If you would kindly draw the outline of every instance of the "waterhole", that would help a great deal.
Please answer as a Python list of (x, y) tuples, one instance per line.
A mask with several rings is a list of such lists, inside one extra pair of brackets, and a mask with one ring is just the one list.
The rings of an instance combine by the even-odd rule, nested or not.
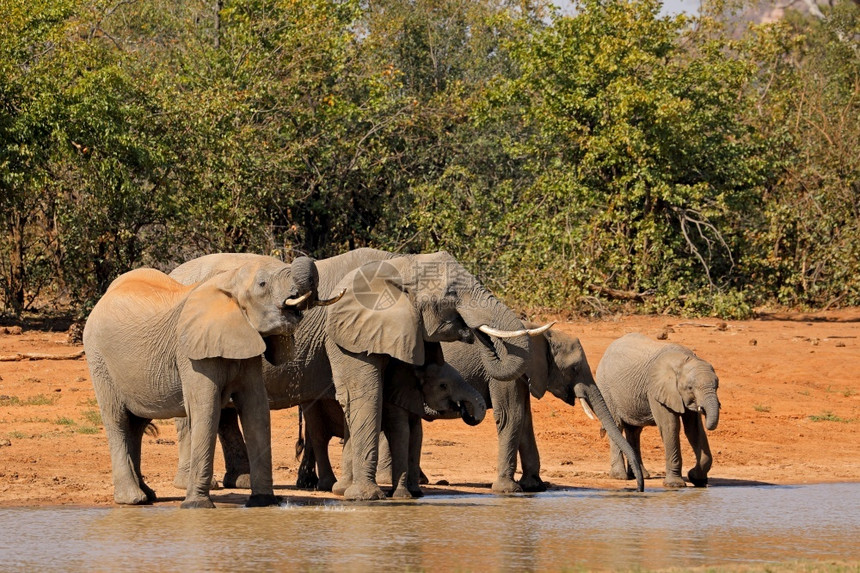
[(416, 501), (357, 503), (328, 500), (313, 504), (286, 503), (276, 508), (219, 508), (215, 510), (181, 510), (173, 507), (61, 508), (0, 508), (0, 570), (127, 571), (265, 571), (304, 570), (337, 571), (419, 570), (432, 571), (504, 571), (582, 569), (617, 569), (752, 565), (801, 560), (860, 560), (860, 484), (820, 484), (795, 486), (717, 487), (676, 491), (649, 490), (644, 493), (578, 489), (508, 497), (485, 495), (431, 495)]

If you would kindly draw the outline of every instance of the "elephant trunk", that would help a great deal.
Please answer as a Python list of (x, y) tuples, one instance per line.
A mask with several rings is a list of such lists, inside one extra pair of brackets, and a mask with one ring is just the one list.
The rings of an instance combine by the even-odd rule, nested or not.
[(295, 259), (291, 265), (292, 280), (296, 287), (298, 295), (303, 295), (307, 293), (312, 293), (315, 299), (319, 281), (319, 276), (314, 259), (304, 256)]
[(486, 402), (480, 393), (474, 388), (464, 381), (458, 388), (457, 392), (452, 393), (452, 399), (457, 402), (461, 416), (465, 423), (471, 426), (479, 424), (485, 417), (487, 410)]
[(711, 431), (717, 428), (719, 420), (719, 410), (720, 406), (719, 401), (715, 393), (709, 393), (699, 408), (705, 413), (705, 426), (708, 431)]
[(607, 434), (625, 455), (637, 481), (637, 491), (644, 492), (644, 480), (641, 460), (632, 447), (623, 436), (608, 408), (600, 391), (596, 385), (576, 385), (576, 396), (587, 402), (601, 423)]
[(463, 296), (457, 310), (468, 326), (473, 330), (483, 364), (488, 375), (494, 379), (504, 381), (514, 380), (524, 373), (530, 349), (529, 335), (518, 336), (510, 338), (499, 338), (477, 330), (482, 326), (487, 326), (500, 331), (515, 331), (523, 329), (523, 324), (510, 309), (482, 287), (474, 289), (469, 295)]

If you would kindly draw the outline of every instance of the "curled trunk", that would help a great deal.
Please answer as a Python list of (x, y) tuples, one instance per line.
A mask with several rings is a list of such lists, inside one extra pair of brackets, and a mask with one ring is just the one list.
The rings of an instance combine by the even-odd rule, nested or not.
[(491, 336), (479, 331), (479, 327), (486, 325), (494, 329), (505, 331), (514, 331), (523, 329), (523, 325), (512, 310), (496, 299), (492, 294), (482, 288), (469, 295), (462, 298), (458, 311), (468, 326), (473, 330), (483, 364), (489, 376), (494, 379), (503, 381), (514, 380), (524, 373), (530, 349), (530, 341), (527, 335), (503, 339)]

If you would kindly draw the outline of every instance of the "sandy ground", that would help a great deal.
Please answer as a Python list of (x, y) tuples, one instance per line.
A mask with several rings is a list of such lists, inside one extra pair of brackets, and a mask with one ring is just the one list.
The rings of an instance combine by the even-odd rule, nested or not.
[[(708, 434), (715, 460), (710, 475), (712, 487), (745, 484), (790, 484), (860, 480), (860, 308), (827, 313), (804, 315), (770, 314), (748, 322), (654, 316), (621, 316), (599, 321), (561, 322), (555, 327), (580, 337), (594, 371), (607, 344), (626, 333), (636, 331), (685, 345), (713, 364), (720, 378), (721, 417), (718, 429)], [(77, 357), (83, 348), (68, 343), (67, 333), (0, 327), (0, 506), (63, 505), (104, 506), (113, 504), (108, 448), (84, 357)], [(549, 395), (532, 403), (542, 462), (542, 478), (558, 488), (631, 488), (633, 483), (608, 478), (608, 442), (599, 436), (599, 423), (589, 420), (579, 407), (572, 408)], [(490, 415), (475, 429), (453, 419), (426, 424), (422, 466), (433, 484), (424, 489), (429, 494), (456, 491), (488, 493), (495, 474), (497, 442)], [(157, 421), (158, 437), (144, 436), (142, 471), (164, 505), (178, 505), (184, 494), (172, 486), (177, 458), (176, 434), (171, 420)], [(298, 432), (297, 409), (272, 412), (275, 492), (290, 498), (331, 496), (294, 489), (297, 466), (294, 447)], [(662, 488), (663, 452), (656, 427), (643, 431), (643, 459), (654, 478), (646, 481), (646, 488)], [(212, 499), (220, 505), (245, 503), (248, 490), (214, 490)], [(692, 465), (692, 451), (684, 445), (684, 472)], [(224, 471), (220, 451), (216, 459), (216, 477)], [(337, 442), (331, 445), (334, 464), (340, 461)], [(26, 355), (63, 357), (67, 359), (29, 359)]]

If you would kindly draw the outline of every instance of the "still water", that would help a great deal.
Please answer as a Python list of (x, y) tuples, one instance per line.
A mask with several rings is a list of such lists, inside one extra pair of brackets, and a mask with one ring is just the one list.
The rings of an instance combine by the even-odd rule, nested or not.
[(123, 571), (206, 571), (271, 570), (370, 571), (390, 570), (463, 571), (496, 571), (657, 568), (761, 564), (798, 560), (860, 560), (860, 484), (825, 484), (802, 486), (715, 487), (677, 491), (650, 490), (643, 493), (578, 489), (510, 497), (483, 495), (430, 495), (420, 500), (404, 502), (346, 503), (331, 499), (312, 504), (285, 503), (282, 507), (249, 509), (224, 507), (214, 510), (181, 510), (171, 507), (112, 508), (0, 508), (0, 570)]

